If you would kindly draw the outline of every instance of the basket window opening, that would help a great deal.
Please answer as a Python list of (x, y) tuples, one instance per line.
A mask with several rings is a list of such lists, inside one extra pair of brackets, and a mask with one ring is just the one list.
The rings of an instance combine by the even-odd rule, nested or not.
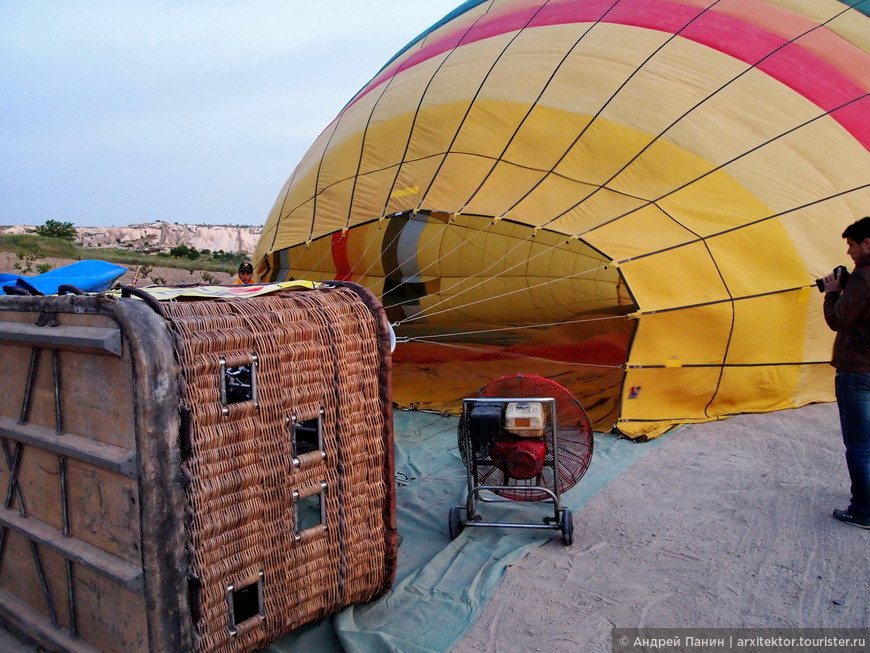
[(223, 406), (252, 401), (256, 402), (256, 384), (257, 365), (256, 356), (251, 361), (237, 366), (228, 366), (225, 361), (221, 359), (221, 374), (222, 378), (221, 389), (221, 398)]
[(227, 598), (229, 615), (229, 630), (234, 637), (237, 633), (237, 626), (251, 619), (265, 617), (263, 590), (263, 574), (261, 570), (257, 580), (238, 588), (233, 584), (227, 585)]
[(300, 537), (303, 532), (312, 528), (326, 526), (325, 503), (325, 488), (320, 492), (306, 497), (298, 498), (295, 503), (296, 519), (296, 536)]
[(322, 450), (322, 437), (321, 416), (310, 419), (301, 421), (294, 421), (293, 428), (293, 453), (294, 457), (298, 457), (299, 455), (315, 451)]

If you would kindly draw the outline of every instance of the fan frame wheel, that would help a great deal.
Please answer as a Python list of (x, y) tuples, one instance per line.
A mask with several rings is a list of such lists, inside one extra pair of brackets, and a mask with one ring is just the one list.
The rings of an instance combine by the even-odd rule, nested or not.
[(466, 522), (460, 518), (460, 513), (462, 510), (466, 510), (466, 508), (462, 506), (454, 506), (450, 508), (448, 518), (448, 531), (451, 540), (455, 540), (461, 533), (464, 530)]
[(560, 528), (561, 535), (565, 546), (571, 546), (573, 543), (573, 515), (570, 509), (565, 508), (561, 511)]

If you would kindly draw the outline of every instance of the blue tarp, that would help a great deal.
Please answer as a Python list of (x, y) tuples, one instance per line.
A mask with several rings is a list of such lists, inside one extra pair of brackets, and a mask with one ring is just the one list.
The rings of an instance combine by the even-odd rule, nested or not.
[(42, 274), (32, 276), (28, 276), (0, 273), (0, 285), (5, 293), (7, 285), (26, 289), (32, 294), (52, 295), (57, 293), (60, 285), (71, 285), (85, 292), (98, 292), (108, 289), (112, 283), (126, 272), (127, 268), (100, 260), (83, 260), (72, 264), (54, 269)]
[[(563, 546), (559, 531), (467, 528), (452, 542), (448, 535), (448, 512), (451, 506), (465, 503), (467, 489), (466, 470), (459, 456), (456, 434), (458, 419), (425, 412), (397, 411), (395, 417), (398, 527), (403, 540), (400, 546), (396, 581), (391, 592), (373, 603), (349, 607), (325, 619), (290, 632), (265, 649), (269, 653), (442, 653), (449, 650), (469, 630), (505, 574), (506, 568), (526, 551), (554, 540), (553, 545)], [(582, 506), (635, 461), (664, 441), (666, 436), (647, 443), (638, 443), (607, 434), (595, 434), (595, 451), (589, 469), (579, 484), (563, 495), (563, 504), (574, 512), (575, 530), (583, 528)], [(539, 523), (554, 510), (549, 504), (512, 502), (508, 504), (489, 504), (480, 510), (487, 520)]]

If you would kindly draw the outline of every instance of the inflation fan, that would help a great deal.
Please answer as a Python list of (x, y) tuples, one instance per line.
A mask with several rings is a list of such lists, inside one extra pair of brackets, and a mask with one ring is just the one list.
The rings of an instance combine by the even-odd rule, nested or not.
[[(458, 434), (459, 451), (467, 470), (468, 488), (466, 504), (452, 507), (449, 513), (449, 532), (452, 540), (466, 527), (504, 527), (560, 530), (565, 546), (573, 542), (572, 512), (561, 505), (561, 495), (576, 484), (587, 470), (593, 453), (592, 426), (580, 403), (561, 385), (538, 376), (517, 375), (500, 378), (488, 384), (471, 397), (464, 399)], [(552, 503), (554, 512), (540, 523), (494, 522), (484, 520), (478, 509), (480, 503), (506, 503), (511, 501)]]

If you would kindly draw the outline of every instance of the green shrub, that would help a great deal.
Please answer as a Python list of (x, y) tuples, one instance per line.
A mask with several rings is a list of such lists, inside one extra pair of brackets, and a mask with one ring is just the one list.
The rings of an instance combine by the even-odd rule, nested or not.
[(177, 258), (186, 258), (193, 261), (200, 258), (200, 252), (194, 248), (184, 244), (181, 244), (170, 249), (170, 256)]
[(28, 247), (16, 252), (16, 257), (20, 261), (13, 264), (13, 267), (21, 273), (26, 274), (32, 272), (34, 264), (39, 255), (38, 250), (34, 247)]
[(67, 241), (76, 241), (77, 231), (71, 222), (63, 222), (49, 219), (43, 225), (36, 227), (33, 231), (39, 236)]

